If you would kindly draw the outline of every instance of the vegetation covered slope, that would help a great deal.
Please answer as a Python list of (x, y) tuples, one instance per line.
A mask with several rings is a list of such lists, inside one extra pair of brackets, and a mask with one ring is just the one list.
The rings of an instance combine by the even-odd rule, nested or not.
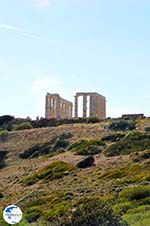
[(19, 225), (38, 225), (43, 226), (47, 225), (86, 226), (118, 226), (128, 225), (135, 226), (150, 225), (150, 132), (146, 129), (150, 124), (150, 119), (144, 119), (134, 122), (135, 126), (125, 128), (119, 127), (113, 129), (112, 120), (93, 124), (81, 124), (63, 125), (55, 127), (9, 132), (4, 134), (0, 140), (0, 160), (1, 164), (0, 175), (0, 225), (7, 225), (2, 218), (2, 212), (3, 208), (10, 204), (16, 204), (21, 207), (23, 213), (23, 220)]

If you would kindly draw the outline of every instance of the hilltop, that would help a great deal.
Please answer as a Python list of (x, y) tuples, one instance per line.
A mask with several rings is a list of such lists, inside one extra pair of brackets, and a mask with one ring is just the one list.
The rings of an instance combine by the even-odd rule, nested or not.
[[(24, 215), (23, 222), (18, 225), (66, 225), (59, 223), (64, 221), (69, 226), (67, 216), (74, 217), (74, 213), (82, 201), (84, 206), (83, 200), (87, 198), (90, 200), (89, 205), (92, 206), (92, 202), (97, 203), (93, 200), (99, 200), (110, 206), (115, 216), (118, 216), (132, 226), (136, 226), (149, 225), (150, 219), (150, 163), (150, 134), (148, 130), (150, 126), (150, 118), (134, 120), (135, 128), (122, 130), (117, 129), (113, 130), (110, 126), (113, 122), (109, 120), (97, 123), (59, 125), (61, 126), (15, 131), (11, 131), (4, 134), (0, 135), (0, 154), (1, 158), (0, 181), (0, 202), (1, 210), (9, 204), (16, 203), (22, 208)], [(89, 165), (83, 164), (83, 160), (88, 156), (93, 156), (94, 160)], [(0, 224), (6, 225), (1, 218)], [(117, 225), (126, 225), (120, 221)], [(128, 123), (133, 124), (130, 120)], [(82, 222), (79, 218), (78, 222)]]

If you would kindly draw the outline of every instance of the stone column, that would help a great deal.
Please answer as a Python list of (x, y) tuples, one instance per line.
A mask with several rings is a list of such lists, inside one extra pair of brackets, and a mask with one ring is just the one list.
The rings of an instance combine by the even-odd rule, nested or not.
[(45, 112), (45, 118), (50, 118), (51, 116), (51, 97), (48, 93), (46, 96)]
[(67, 118), (68, 116), (68, 105), (69, 104), (65, 103), (65, 111), (64, 118)]
[(56, 118), (60, 119), (61, 118), (60, 111), (60, 98), (59, 95), (56, 99)]
[(75, 118), (78, 118), (78, 96), (75, 96)]
[(95, 95), (92, 95), (91, 93), (90, 98), (90, 117), (94, 117), (95, 116), (96, 106), (96, 100)]
[(70, 110), (70, 118), (72, 118), (73, 106), (71, 103)]
[(50, 117), (48, 115), (48, 95), (46, 95), (45, 102), (46, 103), (45, 106), (45, 118), (46, 118)]
[(86, 118), (87, 116), (87, 95), (83, 95), (83, 118)]
[(48, 100), (48, 116), (50, 119), (51, 115), (51, 109), (52, 111), (51, 106), (51, 97), (49, 95)]
[(90, 102), (89, 106), (90, 104), (89, 108), (90, 106), (89, 116), (92, 117), (93, 115), (93, 97), (94, 96), (90, 95)]

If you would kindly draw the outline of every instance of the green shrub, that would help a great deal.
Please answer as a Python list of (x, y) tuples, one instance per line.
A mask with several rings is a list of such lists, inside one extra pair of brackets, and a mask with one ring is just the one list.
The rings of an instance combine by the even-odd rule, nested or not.
[(136, 122), (131, 121), (133, 122), (124, 120), (118, 120), (120, 121), (115, 121), (111, 122), (110, 126), (109, 124), (109, 129), (113, 130), (117, 130), (115, 131), (120, 130), (125, 131), (130, 130), (134, 130), (136, 128), (135, 123)]
[(146, 197), (150, 197), (150, 186), (145, 185), (141, 186), (143, 185), (139, 186), (136, 186), (124, 189), (124, 190), (119, 193), (119, 199), (128, 200), (128, 201), (132, 201), (136, 200), (135, 201), (146, 198)]
[(127, 171), (126, 168), (118, 168), (120, 169), (107, 170), (109, 171), (105, 172), (100, 176), (98, 177), (100, 178), (102, 178), (105, 179), (103, 178), (108, 179), (116, 179), (125, 177), (127, 175)]
[[(28, 220), (29, 223), (37, 221), (39, 225), (48, 225), (49, 221), (51, 223), (50, 225), (56, 225), (56, 224), (55, 220), (61, 217), (67, 216), (69, 212), (69, 209), (71, 209), (71, 202), (73, 198), (73, 193), (69, 192), (56, 192), (58, 193), (52, 192), (49, 193), (43, 193), (35, 194), (34, 198), (32, 197), (26, 203), (25, 207), (24, 207), (26, 211), (25, 212), (25, 219)], [(43, 223), (44, 221), (45, 223), (45, 224)]]
[(52, 152), (51, 142), (47, 143), (49, 142), (46, 143), (41, 145), (36, 145), (26, 150), (22, 153), (20, 153), (19, 158), (25, 159), (30, 158), (34, 158), (44, 155), (48, 154)]
[(117, 204), (113, 206), (113, 209), (115, 213), (121, 215), (125, 214), (128, 210), (132, 209), (136, 206), (132, 203), (133, 202), (128, 201), (121, 203), (117, 203)]
[(3, 130), (1, 131), (0, 132), (0, 142), (6, 142), (8, 137), (8, 131), (7, 130)]
[(150, 181), (150, 164), (135, 164), (131, 163), (124, 167), (117, 168), (105, 171), (98, 177), (101, 180), (105, 180), (105, 182), (109, 181), (118, 186), (137, 183), (142, 182)]
[(30, 122), (25, 122), (17, 125), (13, 125), (13, 130), (23, 130), (32, 129), (33, 128)]
[(69, 147), (69, 150), (71, 150), (77, 154), (80, 155), (94, 155), (102, 152), (102, 149), (103, 151), (105, 147), (105, 143), (103, 141), (99, 140), (82, 140), (78, 141), (73, 144)]
[(97, 117), (90, 117), (87, 119), (87, 123), (96, 123), (100, 122), (100, 119)]
[[(125, 226), (129, 225), (127, 223), (122, 221), (122, 220), (119, 216), (114, 214), (113, 211), (109, 205), (105, 203), (97, 197), (88, 198), (86, 197), (76, 201), (76, 202), (74, 206), (72, 207), (72, 211), (67, 210), (66, 213), (63, 213), (62, 217), (56, 217), (54, 221), (51, 219), (49, 219), (51, 223), (50, 226), (98, 226), (102, 225), (103, 226)], [(68, 211), (68, 214), (66, 214), (67, 212)]]
[(91, 167), (94, 163), (95, 160), (93, 156), (89, 156), (87, 157), (81, 161), (77, 163), (76, 167), (77, 166), (79, 168), (84, 168)]
[(58, 137), (54, 137), (50, 142), (47, 142), (43, 144), (39, 144), (35, 145), (21, 153), (20, 153), (19, 157), (24, 159), (31, 158), (35, 158), (44, 155), (50, 154), (52, 155), (57, 153), (60, 152), (61, 149), (64, 149), (68, 147), (69, 145), (69, 141), (62, 138), (63, 137), (67, 137), (71, 136), (68, 134), (68, 135), (63, 134)]
[(150, 140), (150, 135), (146, 133), (144, 133), (137, 131), (133, 131), (135, 132), (131, 132), (127, 133), (125, 139), (131, 141), (133, 140), (134, 141)]
[(56, 142), (53, 148), (54, 148), (55, 151), (59, 149), (64, 148), (64, 149), (68, 147), (69, 145), (69, 141), (67, 140), (62, 139), (58, 138), (56, 141)]
[(147, 159), (150, 159), (150, 149), (148, 150), (146, 150), (142, 152), (137, 152), (132, 154), (130, 157), (134, 162), (140, 162)]
[(81, 140), (75, 142), (68, 147), (68, 150), (72, 150), (77, 149), (83, 146), (87, 143), (87, 140), (83, 140), (85, 139)]
[(150, 218), (150, 210), (147, 210), (143, 211), (135, 213), (126, 213), (125, 216), (124, 214), (122, 218), (128, 222), (130, 224), (128, 225), (135, 226), (149, 226)]
[(109, 157), (110, 156), (115, 156), (123, 154), (129, 154), (131, 150), (131, 149), (128, 143), (124, 142), (121, 142), (120, 140), (120, 142), (110, 145), (105, 152), (105, 155)]
[(102, 137), (101, 141), (102, 139), (102, 141), (115, 142), (122, 140), (125, 136), (125, 134), (121, 133), (114, 133), (116, 134), (112, 134), (107, 136)]
[(4, 116), (0, 116), (0, 127), (6, 125), (11, 121), (15, 118), (14, 117), (9, 115), (2, 115)]
[(145, 127), (144, 130), (145, 128), (145, 132), (150, 132), (150, 127)]
[(35, 206), (28, 208), (25, 213), (25, 216), (26, 220), (30, 223), (35, 222), (40, 218), (38, 217), (42, 216), (42, 211), (40, 206)]
[(43, 180), (43, 179), (47, 181), (47, 180), (51, 180), (58, 179), (63, 177), (74, 170), (75, 170), (75, 167), (70, 164), (67, 163), (62, 161), (56, 161), (51, 163), (47, 166), (41, 170), (39, 171), (35, 174), (31, 176), (29, 176), (23, 179), (22, 183), (24, 184), (22, 185), (28, 186), (33, 184), (39, 181), (39, 180)]
[(59, 138), (62, 139), (69, 139), (73, 137), (73, 134), (69, 132), (63, 132), (60, 136), (59, 134)]
[(53, 221), (59, 217), (66, 215), (67, 211), (68, 212), (70, 208), (70, 203), (67, 201), (59, 200), (59, 202), (54, 204), (54, 205), (50, 207), (47, 211), (44, 212), (44, 219), (47, 221)]
[(7, 156), (8, 152), (6, 151), (0, 151), (0, 169), (4, 168), (5, 166), (5, 160)]
[(109, 146), (105, 152), (106, 155), (109, 156), (114, 156), (118, 155), (123, 154), (123, 155), (133, 153), (131, 152), (136, 152), (143, 151), (150, 148), (150, 135), (142, 133), (137, 132), (133, 132), (126, 135), (126, 137), (122, 140)]
[(135, 208), (128, 209), (127, 213), (130, 214), (141, 213), (146, 211), (150, 211), (150, 205), (141, 205), (143, 206), (139, 206)]
[(65, 225), (80, 226), (78, 225), (87, 226), (97, 226), (101, 225), (106, 226), (123, 226), (128, 225), (127, 223), (123, 222), (122, 222), (121, 218), (120, 218), (114, 214), (110, 206), (102, 201), (98, 198), (84, 198), (80, 200), (79, 200), (76, 205), (75, 210), (72, 215), (70, 224), (63, 224)]

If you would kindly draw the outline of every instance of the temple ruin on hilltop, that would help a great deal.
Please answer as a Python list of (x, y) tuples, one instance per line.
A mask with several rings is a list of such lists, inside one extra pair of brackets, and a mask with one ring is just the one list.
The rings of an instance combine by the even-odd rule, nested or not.
[[(77, 92), (75, 96), (74, 115), (75, 119), (79, 117), (79, 97), (82, 97), (83, 103), (83, 108), (82, 110), (83, 114), (83, 118), (87, 118), (88, 116), (88, 111), (89, 113), (89, 117), (96, 117), (100, 119), (105, 119), (106, 117), (106, 98), (103, 96), (95, 92)], [(69, 119), (73, 117), (73, 103), (60, 97), (60, 95), (58, 94), (53, 94), (47, 93), (46, 97), (45, 112), (45, 117), (48, 119), (52, 118), (61, 119)], [(88, 107), (88, 97), (89, 99), (89, 110)]]
[(76, 93), (75, 100), (75, 118), (78, 118), (78, 99), (81, 95), (83, 98), (83, 118), (87, 118), (87, 99), (89, 96), (89, 117), (97, 117), (101, 119), (105, 119), (106, 117), (106, 98), (103, 96), (97, 93), (91, 92), (84, 93), (82, 92), (78, 92), (80, 93)]
[(72, 118), (73, 105), (72, 102), (69, 101), (62, 98), (61, 98), (59, 94), (53, 94), (47, 93), (46, 98), (46, 102), (45, 117), (48, 119), (52, 118), (61, 119), (67, 119)]

